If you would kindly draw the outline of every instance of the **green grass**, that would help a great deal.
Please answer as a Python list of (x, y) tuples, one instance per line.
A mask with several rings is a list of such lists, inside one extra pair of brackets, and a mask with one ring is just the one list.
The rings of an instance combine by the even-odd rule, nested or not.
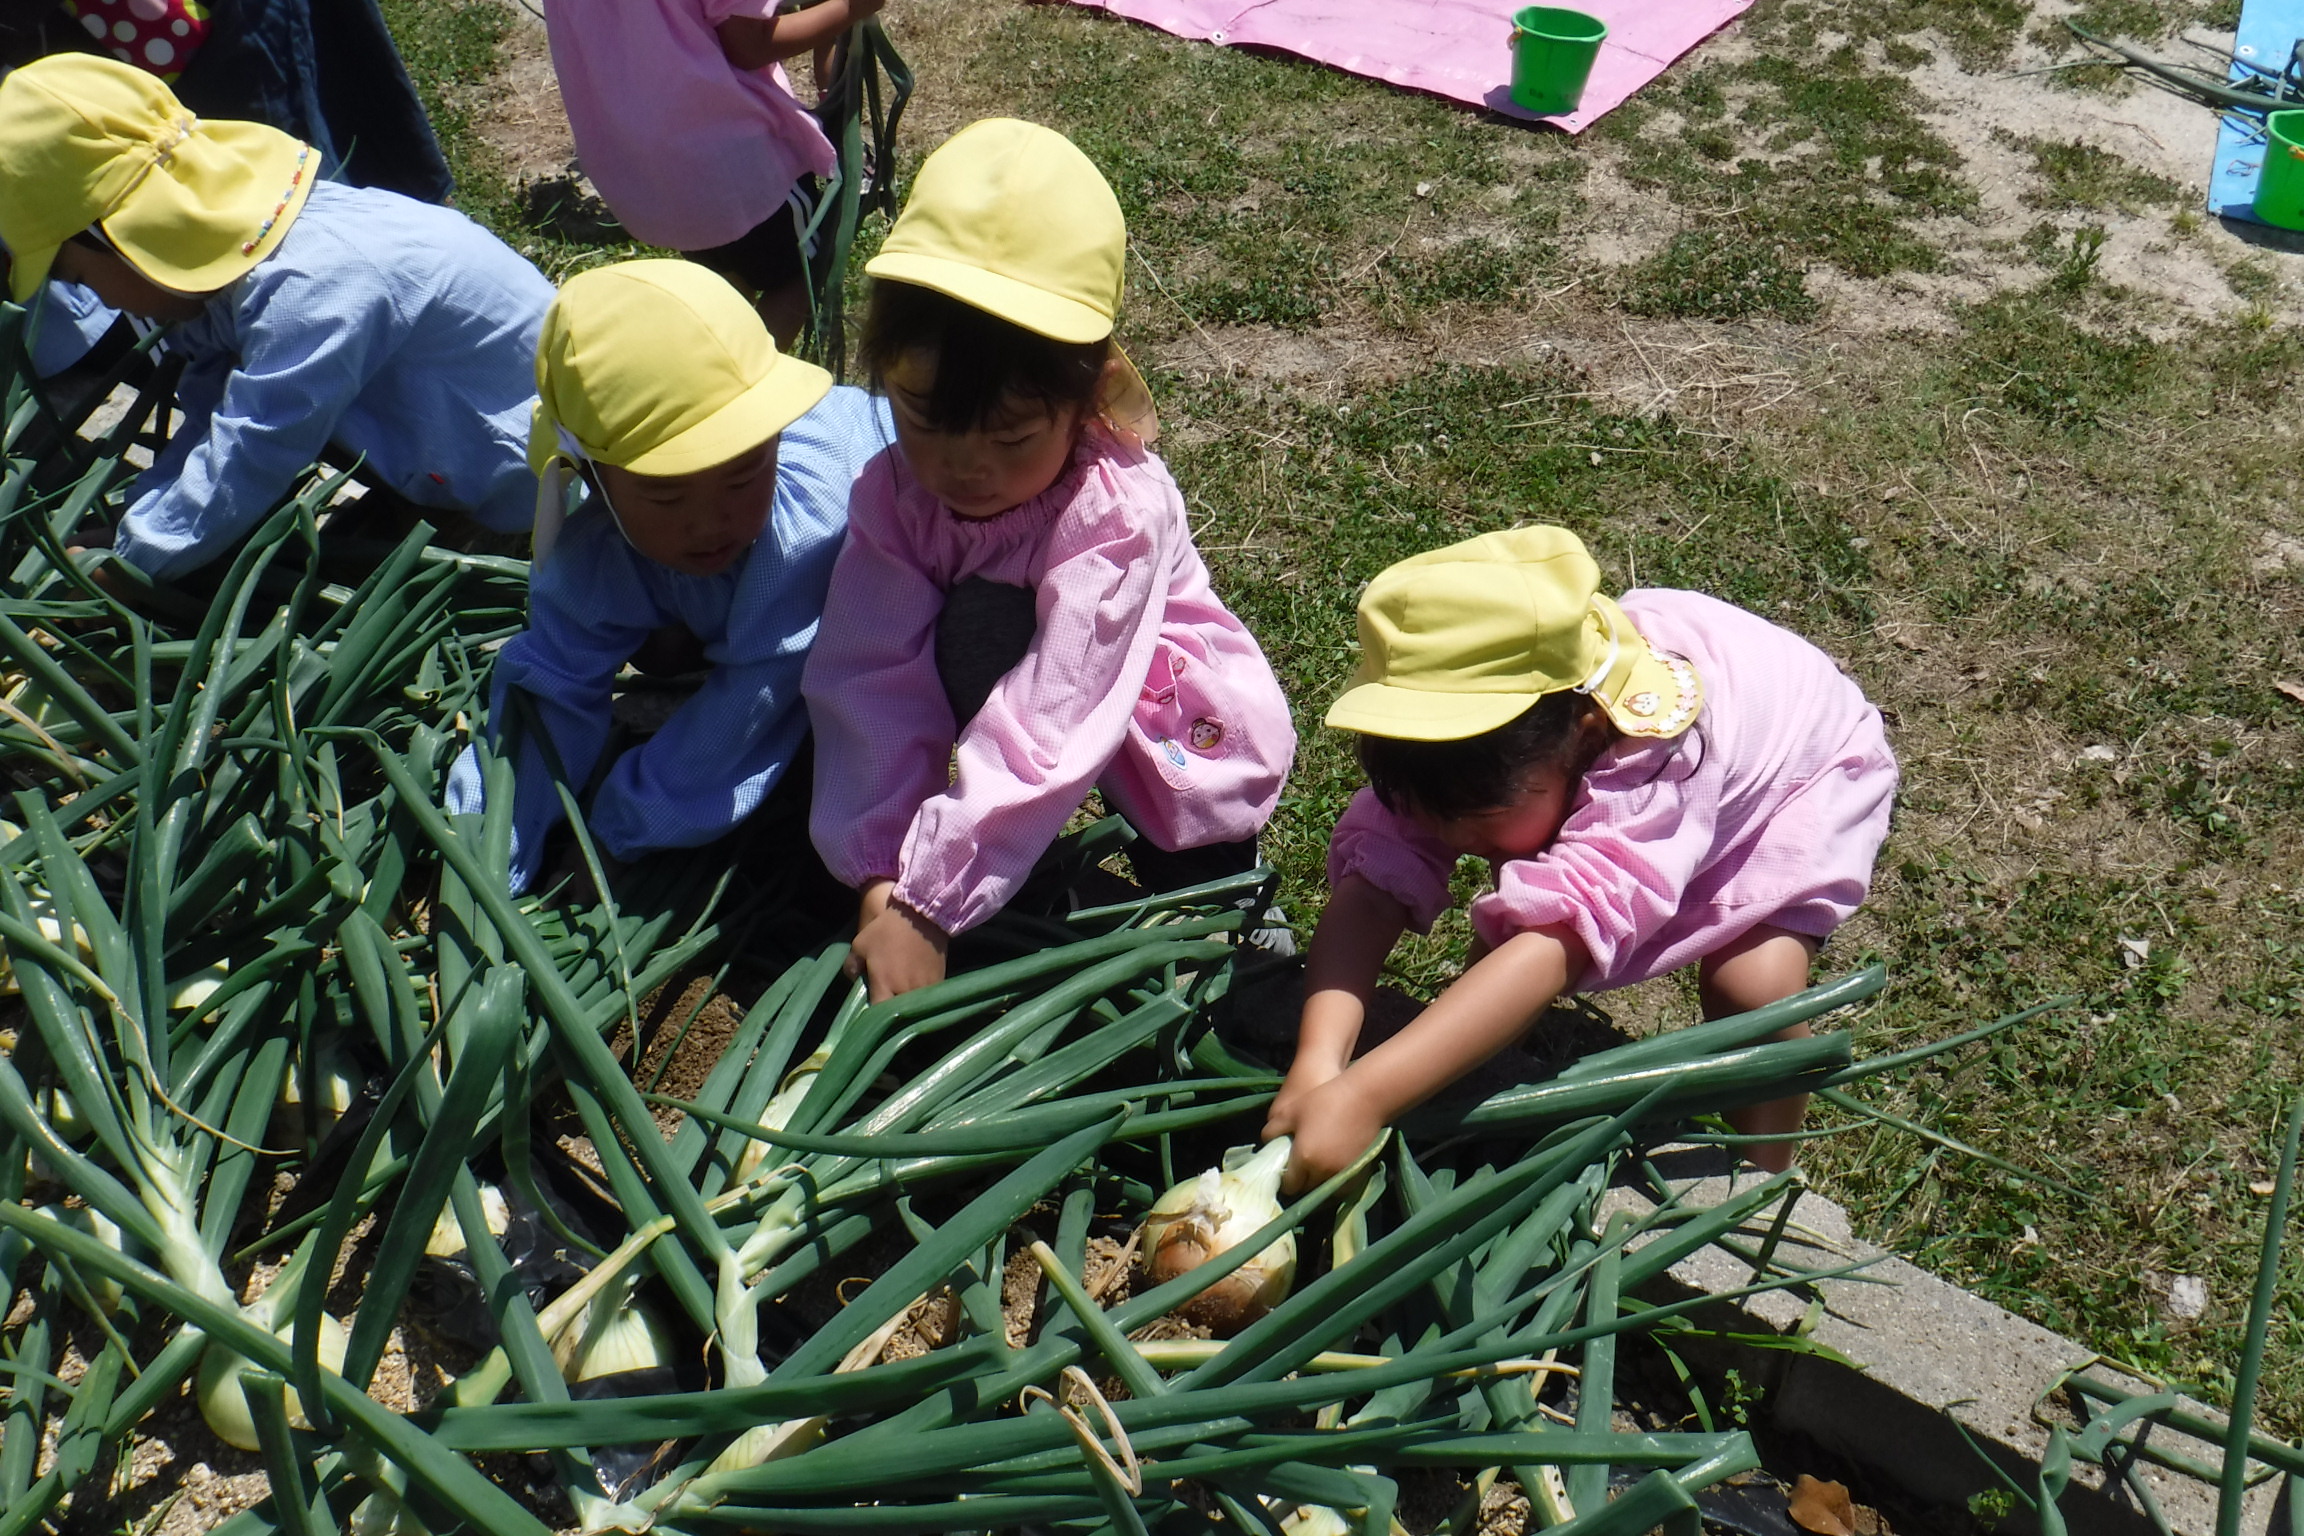
[(636, 242), (601, 244), (568, 240), (551, 229), (549, 219), (536, 217), (481, 130), (480, 120), (496, 89), (497, 55), (502, 43), (520, 23), (504, 0), (382, 0), (383, 12), (438, 137), (456, 184), (455, 203), (461, 210), (486, 225), (556, 282), (586, 267), (658, 253)]
[(1634, 314), (1724, 319), (1761, 314), (1797, 321), (1813, 318), (1818, 306), (1807, 290), (1805, 273), (1782, 245), (1759, 242), (1731, 230), (1706, 229), (1681, 232), (1664, 251), (1634, 267), (1625, 277), (1621, 303)]
[(1767, 53), (1743, 63), (1696, 63), (1675, 70), (1603, 120), (1597, 131), (1623, 148), (1625, 172), (1636, 186), (1668, 194), (1678, 206), (1733, 221), (1733, 237), (1779, 266), (1820, 261), (1858, 278), (1935, 269), (1939, 253), (1914, 227), (1919, 221), (1965, 211), (1975, 195), (1960, 177), (1960, 155), (1925, 123), (1922, 99), (1904, 78), (1872, 67), (1855, 46), (1841, 46), (1820, 58), (1798, 59)]
[(382, 0), (382, 10), (458, 185), (458, 201), (469, 211), (494, 208), (508, 194), (501, 171), (477, 131), (474, 108), (494, 77), (498, 47), (517, 23), (507, 7), (492, 0)]
[(1507, 304), (1552, 269), (1552, 238), (1580, 206), (1581, 162), (1558, 139), (1501, 134), (1458, 110), (1409, 96), (1372, 97), (1357, 82), (1305, 63), (1200, 47), (1063, 8), (1011, 11), (968, 69), (973, 85), (1029, 104), (1028, 115), (1067, 132), (1105, 170), (1128, 216), (1141, 267), (1158, 277), (1155, 302), (1139, 304), (1129, 319), (1134, 334), (1170, 334), (1192, 323), (1306, 328), (1357, 313), (1397, 327), (1428, 321), (1434, 308)]
[(2023, 194), (2026, 205), (2047, 210), (2112, 210), (2133, 214), (2152, 208), (2173, 207), (2187, 200), (2188, 190), (2171, 179), (2139, 169), (2119, 155), (2076, 139), (2059, 143), (1999, 132), (1996, 137), (2028, 154), (2041, 184)]
[[(1124, 331), (1161, 397), (1173, 466), (1220, 589), (1264, 641), (1296, 703), (1304, 750), (1269, 842), (1299, 920), (1318, 915), (1326, 831), (1357, 781), (1346, 743), (1318, 723), (1354, 668), (1352, 604), (1360, 583), (1394, 559), (1482, 529), (1552, 519), (1585, 536), (1612, 584), (1688, 585), (1738, 601), (1817, 639), (1883, 704), (1905, 770), (1899, 813), (1870, 903), (1827, 952), (1832, 968), (1882, 958), (1895, 984), (1856, 1025), (1865, 1051), (1913, 1043), (2065, 990), (2080, 1004), (1877, 1093), (1880, 1102), (2083, 1191), (2079, 1198), (1993, 1172), (1910, 1137), (1867, 1133), (1818, 1148), (1810, 1165), (1872, 1235), (2085, 1344), (2215, 1396), (2236, 1348), (2277, 1110), (2304, 1076), (2304, 710), (2274, 685), (2304, 679), (2304, 569), (2263, 564), (2266, 530), (2296, 531), (2295, 471), (2304, 337), (2263, 310), (2220, 325), (2177, 323), (2103, 280), (2085, 214), (2160, 207), (2166, 187), (2111, 154), (2032, 143), (2043, 228), (2014, 252), (2021, 289), (1945, 313), (1941, 331), (1834, 329), (1899, 275), (1947, 265), (1935, 230), (1977, 206), (1967, 170), (1906, 78), (1935, 52), (1996, 68), (2038, 20), (2025, 0), (1761, 0), (1745, 18), (1751, 62), (1685, 61), (1582, 139), (1535, 133), (1294, 62), (1193, 44), (1060, 6), (1004, 6), (964, 51), (915, 55), (928, 102), (942, 81), (1071, 133), (1111, 175), (1137, 245)], [(1742, 315), (1784, 316), (1811, 327), (1759, 363), (1789, 380), (1789, 398), (1754, 416), (1639, 416), (1561, 363), (1468, 364), (1506, 318), (1606, 359), (1593, 337)], [(1574, 255), (1595, 164), (1669, 205), (1658, 256), (1612, 268)], [(1293, 383), (1260, 371), (1212, 372), (1199, 332), (1244, 326), (1306, 332), (1368, 367)], [(2266, 1417), (2278, 1433), (2304, 1432), (2304, 1288), (2288, 1283), (2266, 1379)], [(1443, 985), (1469, 936), (1457, 915), (1395, 959), (1412, 988)], [(2095, 0), (2083, 20), (2150, 39), (2216, 9)], [(2208, 1278), (2212, 1310), (2198, 1325), (2168, 1318), (2154, 1276)], [(1604, 1000), (1623, 1017), (1686, 1019), (1690, 999), (1679, 983)], [(396, 0), (392, 17), (456, 15), (487, 0)], [(1840, 273), (1832, 312), (1814, 313), (1804, 273)]]

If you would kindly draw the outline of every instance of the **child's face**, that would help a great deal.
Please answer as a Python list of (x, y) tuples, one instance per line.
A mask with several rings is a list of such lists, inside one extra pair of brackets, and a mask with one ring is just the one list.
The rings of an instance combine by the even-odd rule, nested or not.
[(201, 315), (209, 296), (186, 294), (161, 287), (115, 252), (95, 249), (74, 240), (60, 246), (50, 268), (53, 277), (87, 287), (111, 308), (158, 323), (185, 322)]
[(1534, 768), (1524, 775), (1515, 796), (1502, 806), (1444, 820), (1420, 810), (1411, 810), (1411, 818), (1459, 856), (1478, 856), (1494, 864), (1534, 857), (1553, 841), (1565, 821), (1573, 799), (1574, 785), (1566, 771), (1558, 768)]
[(1052, 410), (1044, 404), (1011, 399), (997, 414), (973, 431), (941, 432), (927, 426), (926, 408), (934, 376), (935, 354), (914, 351), (888, 373), (885, 383), (900, 446), (913, 475), (950, 511), (965, 519), (987, 519), (1008, 511), (1048, 489), (1064, 470), (1085, 411), (1078, 406)]
[(778, 442), (774, 437), (755, 449), (709, 469), (682, 476), (662, 477), (638, 474), (618, 466), (596, 463), (594, 467), (626, 539), (644, 557), (680, 572), (710, 576), (726, 570), (764, 533), (773, 510)]

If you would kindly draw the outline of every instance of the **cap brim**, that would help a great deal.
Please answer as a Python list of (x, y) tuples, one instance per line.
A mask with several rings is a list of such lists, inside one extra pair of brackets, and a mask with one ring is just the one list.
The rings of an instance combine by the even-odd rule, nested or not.
[(1113, 330), (1114, 318), (1094, 308), (986, 269), (932, 255), (884, 250), (865, 265), (870, 276), (926, 287), (1059, 342), (1082, 344), (1107, 338)]
[(255, 201), (231, 205), (231, 227), (223, 227), (224, 209), (206, 208), (197, 222), (185, 218), (186, 199), (197, 195), (189, 188), (177, 187), (172, 196), (162, 196), (163, 184), (150, 177), (100, 224), (105, 236), (138, 272), (165, 290), (193, 296), (211, 293), (244, 277), (278, 248), (304, 207), (321, 171), (321, 153), (297, 138), (263, 124), (227, 120), (201, 123), (201, 132), (220, 155), (246, 164), (252, 185), (262, 189)]
[(52, 245), (42, 249), (33, 249), (11, 253), (10, 292), (13, 301), (20, 304), (28, 303), (50, 274), (59, 246)]
[(773, 368), (760, 380), (705, 419), (620, 467), (637, 474), (665, 477), (695, 473), (729, 461), (780, 434), (825, 398), (832, 385), (831, 375), (819, 366), (781, 354)]
[(1528, 710), (1542, 695), (1534, 693), (1448, 692), (1405, 688), (1385, 683), (1368, 683), (1353, 688), (1337, 699), (1324, 717), (1327, 727), (1403, 740), (1430, 741), (1460, 740), (1496, 729)]

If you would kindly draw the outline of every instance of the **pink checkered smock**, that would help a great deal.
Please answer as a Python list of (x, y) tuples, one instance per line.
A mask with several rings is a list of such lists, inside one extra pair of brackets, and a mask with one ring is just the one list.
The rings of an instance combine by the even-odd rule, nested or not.
[[(1490, 946), (1533, 928), (1567, 926), (1590, 954), (1580, 990), (1601, 992), (1666, 974), (1721, 948), (1763, 923), (1822, 938), (1850, 916), (1866, 897), (1876, 853), (1885, 837), (1898, 773), (1878, 711), (1829, 657), (1802, 638), (1740, 608), (1691, 591), (1635, 590), (1620, 599), (1623, 609), (1652, 647), (1691, 662), (1705, 685), (1705, 705), (1695, 725), (1674, 739), (1619, 739), (1588, 771), (1556, 840), (1533, 859), (1507, 861), (1470, 909), (1475, 930)], [(1420, 931), (1446, 910), (1455, 858), (1444, 845), (1361, 789), (1332, 833), (1330, 884), (1357, 874), (1406, 905)]]
[[(1272, 814), (1296, 746), (1288, 704), (1257, 642), (1218, 599), (1190, 536), (1183, 499), (1159, 458), (1090, 424), (1063, 475), (1041, 496), (988, 520), (958, 518), (913, 479), (894, 449), (861, 476), (803, 685), (818, 743), (811, 834), (833, 875), (852, 886), (892, 876), (897, 898), (951, 934), (970, 928), (1003, 907), (1093, 785), (1155, 845), (1174, 851), (1255, 837)], [(970, 576), (1034, 589), (1038, 627), (1026, 657), (1007, 673), (959, 738), (934, 662), (935, 627), (949, 589)]]

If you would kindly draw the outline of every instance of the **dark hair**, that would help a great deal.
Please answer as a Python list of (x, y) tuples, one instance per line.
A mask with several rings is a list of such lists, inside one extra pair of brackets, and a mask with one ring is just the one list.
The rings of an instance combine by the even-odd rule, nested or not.
[(1112, 344), (1109, 338), (1086, 343), (1057, 342), (927, 287), (879, 278), (872, 285), (861, 337), (860, 356), (875, 391), (885, 392), (885, 374), (913, 351), (933, 352), (937, 370), (924, 411), (928, 427), (945, 433), (980, 429), (1015, 397), (1047, 406), (1051, 412), (1094, 403)]
[(1587, 695), (1568, 690), (1544, 695), (1515, 718), (1483, 734), (1449, 741), (1419, 741), (1363, 734), (1358, 741), (1358, 757), (1380, 802), (1391, 811), (1418, 810), (1443, 821), (1500, 808), (1512, 801), (1532, 769), (1565, 769), (1572, 778), (1580, 778), (1614, 734), (1599, 706)]

